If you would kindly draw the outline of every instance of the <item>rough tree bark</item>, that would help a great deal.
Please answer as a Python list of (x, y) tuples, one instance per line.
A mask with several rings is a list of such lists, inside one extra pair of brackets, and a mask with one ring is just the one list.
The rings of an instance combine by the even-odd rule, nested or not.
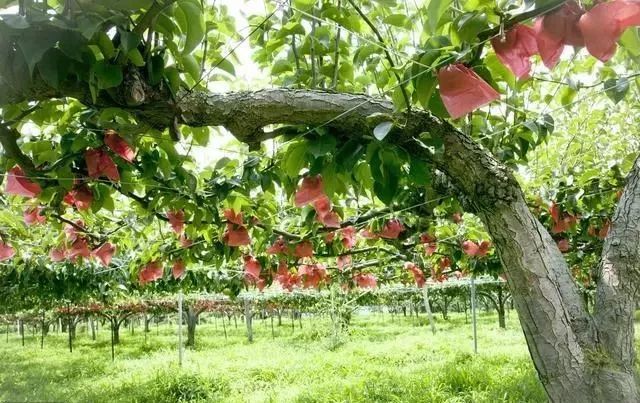
[(252, 321), (253, 317), (252, 310), (252, 304), (250, 300), (245, 298), (244, 303), (244, 313), (247, 332), (247, 338), (249, 343), (253, 343), (253, 334)]
[(197, 310), (193, 307), (189, 306), (184, 312), (185, 317), (187, 325), (187, 338), (186, 347), (191, 348), (191, 349), (195, 348), (195, 332), (198, 321), (199, 316), (201, 312)]
[(122, 322), (114, 318), (114, 319), (111, 320), (112, 329), (111, 329), (113, 337), (113, 344), (119, 344), (120, 342), (120, 333), (119, 335), (120, 326)]
[[(491, 235), (506, 271), (507, 279), (535, 367), (551, 401), (561, 402), (568, 401), (593, 402), (614, 401), (634, 402), (640, 400), (634, 372), (633, 321), (633, 302), (640, 279), (637, 272), (640, 211), (639, 164), (635, 164), (606, 240), (602, 262), (597, 274), (598, 279), (597, 298), (594, 314), (589, 315), (564, 259), (550, 235), (528, 209), (522, 190), (510, 171), (470, 137), (426, 112), (415, 111), (408, 115), (395, 112), (390, 102), (362, 95), (340, 94), (305, 90), (273, 89), (247, 93), (213, 94), (199, 91), (177, 94), (175, 104), (166, 93), (147, 93), (145, 104), (129, 109), (143, 123), (162, 129), (172, 125), (174, 117), (179, 116), (181, 123), (192, 126), (223, 126), (243, 142), (255, 148), (260, 142), (289, 132), (285, 126), (266, 133), (263, 128), (270, 125), (324, 126), (337, 136), (356, 138), (370, 134), (376, 125), (392, 116), (400, 123), (387, 137), (411, 152), (413, 158), (422, 159), (444, 173), (458, 193), (466, 208), (481, 219)], [(3, 99), (12, 101), (45, 99), (57, 96), (72, 96), (90, 104), (88, 90), (77, 85), (55, 90), (48, 88), (36, 77), (33, 88), (19, 93), (6, 92)], [(425, 147), (426, 135), (443, 139), (444, 153), (434, 155)], [(93, 106), (126, 106), (104, 96)]]

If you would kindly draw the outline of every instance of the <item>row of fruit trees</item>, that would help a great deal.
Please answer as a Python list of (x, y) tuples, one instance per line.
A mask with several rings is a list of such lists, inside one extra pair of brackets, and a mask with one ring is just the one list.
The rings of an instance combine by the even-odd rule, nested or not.
[[(275, 320), (278, 326), (283, 326), (283, 317), (290, 317), (294, 329), (296, 318), (301, 323), (303, 315), (309, 318), (329, 318), (333, 328), (348, 329), (353, 313), (360, 312), (386, 312), (392, 315), (417, 316), (424, 311), (441, 315), (443, 320), (447, 320), (451, 311), (468, 313), (470, 306), (470, 283), (467, 279), (442, 283), (427, 283), (425, 287), (405, 286), (383, 287), (373, 290), (362, 290), (346, 292), (329, 289), (320, 291), (312, 290), (299, 290), (292, 292), (272, 291), (259, 293), (253, 292), (243, 292), (237, 298), (231, 299), (224, 295), (205, 295), (169, 296), (122, 301), (111, 304), (92, 302), (80, 305), (67, 303), (48, 310), (35, 308), (30, 310), (0, 315), (0, 322), (6, 326), (7, 341), (12, 327), (24, 338), (24, 325), (30, 325), (40, 331), (42, 343), (52, 327), (68, 332), (70, 352), (72, 350), (78, 324), (85, 322), (94, 339), (97, 323), (107, 324), (110, 330), (112, 346), (119, 344), (121, 327), (126, 323), (132, 324), (137, 321), (143, 325), (145, 333), (149, 332), (152, 321), (182, 316), (182, 321), (186, 326), (187, 334), (186, 347), (195, 348), (196, 327), (204, 313), (207, 318), (222, 318), (222, 324), (226, 338), (225, 319), (229, 321), (233, 318), (237, 325), (237, 316), (244, 320), (248, 337), (252, 337), (252, 318), (271, 319), (272, 333)], [(476, 293), (487, 309), (495, 311), (498, 315), (500, 327), (505, 327), (505, 314), (508, 308), (509, 294), (503, 280), (486, 277), (475, 280)], [(427, 300), (423, 291), (429, 288)], [(435, 321), (432, 315), (428, 320), (430, 324)], [(177, 314), (180, 306), (183, 314)]]

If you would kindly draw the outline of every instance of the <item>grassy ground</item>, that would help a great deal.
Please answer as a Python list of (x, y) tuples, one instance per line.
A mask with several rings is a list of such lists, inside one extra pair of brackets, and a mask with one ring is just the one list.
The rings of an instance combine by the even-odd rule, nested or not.
[(176, 335), (175, 326), (153, 326), (145, 341), (141, 327), (133, 335), (126, 328), (121, 331), (121, 344), (116, 347), (116, 361), (111, 361), (108, 329), (100, 330), (96, 342), (81, 328), (78, 332), (74, 353), (68, 353), (65, 334), (52, 334), (45, 339), (45, 349), (41, 350), (38, 336), (27, 337), (23, 348), (18, 335), (10, 334), (8, 343), (0, 337), (0, 401), (129, 402), (219, 401), (230, 402), (545, 402), (546, 398), (533, 369), (516, 317), (512, 314), (505, 330), (499, 329), (494, 315), (481, 315), (479, 322), (479, 354), (474, 356), (470, 324), (465, 324), (465, 316), (455, 315), (448, 322), (438, 321), (438, 331), (434, 337), (426, 325), (414, 319), (385, 316), (355, 316), (349, 336), (335, 349), (328, 336), (328, 323), (320, 319), (303, 318), (301, 330), (296, 320), (296, 330), (291, 330), (291, 321), (285, 321), (272, 338), (270, 322), (255, 321), (255, 343), (247, 344), (242, 327), (227, 326), (228, 340), (224, 336), (220, 321), (199, 325), (196, 334), (197, 349), (186, 353), (183, 368), (177, 366)]

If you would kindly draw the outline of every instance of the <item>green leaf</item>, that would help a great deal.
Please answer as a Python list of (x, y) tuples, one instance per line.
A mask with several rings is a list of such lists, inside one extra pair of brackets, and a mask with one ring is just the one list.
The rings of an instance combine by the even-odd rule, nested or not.
[(438, 117), (444, 119), (451, 117), (445, 107), (441, 97), (439, 91), (434, 91), (434, 92), (429, 102), (429, 106), (428, 110), (433, 114)]
[(502, 81), (506, 82), (512, 89), (516, 88), (518, 81), (513, 73), (505, 65), (500, 62), (495, 53), (490, 53), (485, 57), (483, 62), (486, 67), (490, 72), (492, 77), (496, 80), (500, 79)]
[(625, 77), (619, 77), (621, 78), (606, 80), (604, 83), (604, 87), (606, 95), (616, 104), (620, 102), (625, 96), (629, 89), (629, 80)]
[(636, 28), (630, 28), (625, 30), (625, 31), (621, 37), (620, 42), (621, 46), (627, 50), (630, 54), (636, 57), (640, 56), (640, 39), (639, 30)]
[(123, 79), (123, 75), (120, 66), (110, 65), (103, 61), (99, 61), (94, 65), (92, 69), (95, 76), (97, 80), (97, 85), (98, 89), (105, 89), (109, 88), (116, 87), (121, 84)]
[(561, 105), (566, 107), (566, 106), (570, 105), (577, 94), (576, 90), (568, 86), (564, 86), (559, 92), (560, 101)]
[(299, 174), (301, 169), (307, 165), (306, 152), (307, 154), (307, 145), (306, 141), (301, 141), (301, 142), (290, 145), (287, 150), (284, 160), (283, 170), (289, 177), (293, 178), (297, 178), (298, 174)]
[(380, 54), (381, 52), (380, 46), (371, 44), (359, 47), (354, 54), (354, 64), (359, 65), (364, 63), (368, 57), (374, 54)]
[(392, 203), (399, 189), (401, 173), (401, 166), (397, 155), (392, 149), (379, 149), (377, 152), (373, 152), (370, 162), (371, 171), (374, 181), (374, 192), (379, 199), (384, 203), (388, 205)]
[(141, 36), (134, 32), (126, 31), (122, 29), (118, 29), (120, 36), (120, 47), (125, 54), (126, 54), (133, 49), (136, 49), (141, 40)]
[(88, 42), (81, 34), (73, 31), (65, 31), (60, 38), (58, 44), (58, 48), (63, 52), (70, 58), (75, 60), (79, 62), (84, 62), (83, 57), (83, 50), (85, 49)]
[(297, 8), (304, 11), (308, 11), (312, 9), (315, 4), (316, 0), (293, 0), (293, 7)]
[(378, 3), (383, 6), (388, 7), (395, 7), (397, 3), (396, 0), (373, 0), (377, 3)]
[(22, 35), (18, 38), (17, 43), (27, 64), (30, 75), (33, 74), (36, 64), (40, 61), (47, 50), (54, 47), (58, 39), (58, 36), (50, 33), (45, 33), (36, 37), (32, 34)]
[(335, 160), (340, 167), (349, 172), (355, 165), (364, 152), (365, 151), (365, 147), (361, 140), (351, 139), (344, 144), (338, 151), (335, 156)]
[(195, 127), (191, 128), (193, 138), (196, 144), (200, 145), (201, 146), (207, 146), (208, 142), (209, 142), (210, 134), (209, 127), (205, 126), (206, 127)]
[(42, 59), (38, 64), (38, 70), (43, 80), (53, 88), (58, 88), (59, 84), (66, 78), (70, 66), (69, 61), (62, 52), (54, 48), (47, 51)]
[(539, 119), (537, 123), (539, 128), (542, 127), (546, 130), (547, 134), (552, 134), (555, 128), (555, 122), (553, 118), (550, 114), (543, 114)]
[(342, 193), (344, 186), (340, 180), (336, 172), (335, 165), (333, 164), (326, 164), (322, 169), (321, 173), (323, 180), (325, 193), (330, 197), (337, 193)]
[(293, 71), (293, 67), (292, 65), (288, 60), (284, 59), (280, 59), (275, 61), (272, 67), (271, 72), (272, 75), (279, 75), (286, 72)]
[(315, 157), (319, 157), (334, 152), (336, 147), (336, 138), (330, 135), (321, 136), (309, 141), (308, 151)]
[(437, 79), (432, 74), (426, 73), (418, 77), (416, 83), (416, 92), (418, 101), (424, 109), (429, 110), (429, 102), (436, 88), (437, 84)]
[(426, 162), (420, 159), (412, 158), (410, 163), (409, 176), (409, 180), (417, 185), (425, 186), (431, 183), (431, 176), (430, 165)]
[(470, 42), (474, 41), (479, 33), (488, 28), (487, 16), (486, 13), (471, 12), (469, 13), (465, 13), (461, 15), (456, 19), (455, 24), (457, 28), (456, 32), (461, 41)]
[(200, 79), (201, 67), (194, 56), (189, 54), (185, 54), (180, 57), (180, 61), (182, 65), (182, 69), (192, 77), (196, 81)]
[(278, 37), (283, 37), (297, 34), (300, 35), (305, 35), (305, 30), (302, 24), (298, 21), (290, 21), (282, 27), (278, 33)]
[(260, 176), (260, 184), (263, 191), (264, 192), (269, 192), (275, 195), (275, 185), (270, 175), (266, 174)]
[(404, 14), (391, 14), (383, 19), (383, 23), (405, 29), (410, 29), (412, 24), (409, 18)]
[(105, 186), (105, 189), (101, 189), (102, 193), (102, 208), (111, 212), (115, 211), (115, 203), (113, 199), (109, 188)]
[(96, 15), (88, 14), (90, 15), (81, 15), (77, 17), (77, 21), (78, 31), (83, 35), (85, 39), (90, 40), (106, 21), (102, 18)]
[(179, 72), (175, 66), (171, 66), (164, 69), (164, 74), (174, 95), (176, 94), (179, 89), (181, 81)]
[(70, 166), (64, 166), (64, 167), (57, 169), (55, 172), (57, 179), (58, 184), (66, 190), (68, 191), (71, 190), (74, 184), (74, 175), (72, 171)]
[(375, 127), (373, 131), (374, 136), (377, 140), (382, 141), (386, 137), (393, 127), (393, 122), (385, 121), (386, 122), (382, 122)]
[(99, 32), (96, 37), (96, 41), (105, 59), (111, 59), (115, 54), (115, 48), (112, 41), (109, 37), (105, 32)]
[(438, 27), (441, 19), (446, 10), (451, 6), (452, 0), (430, 0), (427, 9), (427, 25), (428, 31), (431, 35), (435, 34)]
[(139, 11), (142, 9), (149, 9), (154, 0), (125, 0), (127, 1), (119, 0), (101, 0), (98, 2), (93, 2), (87, 0), (80, 3), (84, 5), (87, 4), (96, 3), (101, 6), (109, 10), (126, 11)]
[(162, 79), (163, 74), (164, 70), (164, 58), (160, 55), (153, 55), (149, 60), (147, 66), (147, 70), (149, 78), (149, 82), (151, 85), (155, 85), (159, 84)]
[(145, 63), (144, 59), (142, 55), (138, 49), (133, 49), (128, 52), (127, 57), (135, 67), (141, 67), (145, 65)]
[(156, 31), (171, 40), (176, 33), (180, 34), (180, 27), (176, 24), (177, 19), (171, 18), (164, 13), (158, 16), (155, 22), (154, 27)]
[(197, 3), (190, 1), (180, 1), (178, 4), (179, 9), (183, 12), (186, 20), (186, 24), (185, 39), (184, 45), (182, 51), (183, 54), (189, 54), (195, 50), (197, 46), (201, 44), (205, 36), (206, 30), (206, 26), (203, 13), (201, 8)]
[(224, 71), (233, 76), (235, 76), (235, 68), (232, 62), (227, 58), (225, 58), (216, 63), (216, 67)]

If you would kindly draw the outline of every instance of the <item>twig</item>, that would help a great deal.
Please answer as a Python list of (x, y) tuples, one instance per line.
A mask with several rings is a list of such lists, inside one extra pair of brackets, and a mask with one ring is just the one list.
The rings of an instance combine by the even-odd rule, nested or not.
[[(133, 28), (132, 33), (136, 34), (142, 37), (142, 35), (151, 25), (157, 16), (161, 13), (167, 8), (178, 0), (167, 0), (166, 4), (161, 4), (157, 1), (155, 1), (146, 13), (140, 17), (136, 23), (135, 27)], [(120, 64), (126, 59), (127, 55), (121, 52), (116, 59), (116, 63)]]
[(87, 231), (87, 229), (68, 219), (56, 213), (54, 213), (49, 216), (58, 220), (71, 226), (78, 231), (82, 232), (83, 233), (93, 239), (100, 242), (103, 240), (103, 237), (94, 234)]
[[(332, 82), (331, 89), (335, 90), (337, 86), (339, 69), (340, 65), (339, 60), (339, 56), (340, 54), (339, 49), (341, 33), (341, 28), (340, 25), (337, 29), (335, 44), (334, 63), (335, 62)], [(341, 0), (338, 0), (337, 7), (339, 11), (341, 7)]]
[(545, 5), (527, 12), (521, 13), (514, 16), (505, 21), (503, 24), (479, 33), (478, 38), (480, 41), (480, 45), (476, 48), (472, 59), (471, 64), (480, 59), (486, 40), (495, 36), (501, 32), (501, 29), (507, 30), (515, 25), (535, 17), (546, 14), (562, 6), (567, 0), (555, 0), (545, 4)]
[[(375, 26), (362, 10), (357, 6), (353, 0), (347, 0), (365, 22), (375, 34), (378, 40), (384, 49), (385, 56), (389, 63), (391, 68), (395, 70), (395, 65), (388, 50), (383, 37)], [(408, 112), (411, 110), (411, 106), (410, 99), (407, 92), (402, 80), (398, 73), (394, 71), (393, 73), (397, 80), (405, 101)]]

